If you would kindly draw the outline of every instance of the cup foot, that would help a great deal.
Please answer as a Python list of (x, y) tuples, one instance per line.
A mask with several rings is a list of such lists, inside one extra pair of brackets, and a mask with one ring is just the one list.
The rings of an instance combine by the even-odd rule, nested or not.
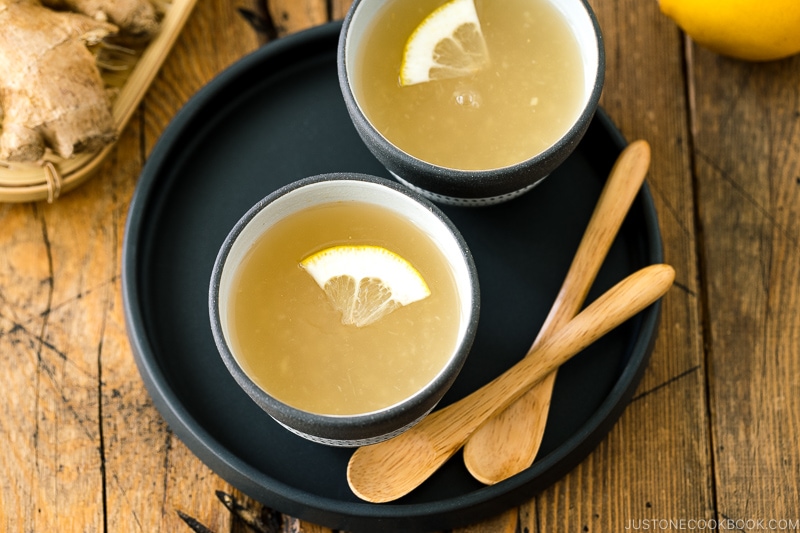
[(410, 189), (437, 203), (447, 205), (467, 207), (481, 207), (499, 204), (516, 198), (529, 191), (544, 180), (548, 176), (546, 175), (535, 182), (521, 189), (504, 194), (490, 197), (476, 198), (467, 198), (453, 197), (431, 192), (421, 188), (413, 184), (402, 178), (395, 173), (390, 171), (396, 180)]

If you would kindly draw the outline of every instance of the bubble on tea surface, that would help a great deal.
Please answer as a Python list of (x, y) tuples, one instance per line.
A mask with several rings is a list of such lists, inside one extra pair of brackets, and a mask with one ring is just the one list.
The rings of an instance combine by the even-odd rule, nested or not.
[(482, 97), (479, 91), (466, 87), (456, 88), (453, 94), (453, 100), (459, 107), (468, 108), (480, 108), (482, 101)]

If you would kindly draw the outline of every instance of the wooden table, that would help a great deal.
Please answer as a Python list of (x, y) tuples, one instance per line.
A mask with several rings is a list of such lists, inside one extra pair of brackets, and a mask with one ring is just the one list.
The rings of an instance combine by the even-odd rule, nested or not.
[[(574, 471), (520, 507), (462, 531), (598, 531), (699, 529), (713, 519), (746, 531), (800, 528), (800, 200), (800, 57), (760, 65), (726, 59), (696, 46), (659, 12), (656, 0), (592, 0), (605, 35), (608, 68), (602, 104), (628, 139), (646, 138), (652, 146), (653, 160), (649, 181), (660, 218), (666, 261), (677, 269), (677, 283), (665, 298), (659, 338), (639, 390), (610, 434)], [(224, 68), (266, 41), (344, 16), (348, 0), (270, 0), (265, 7), (254, 0), (204, 0), (199, 3), (154, 84), (99, 175), (53, 203), (0, 204), (0, 383), (0, 529), (7, 531), (189, 531), (179, 512), (216, 531), (248, 531), (217, 499), (216, 490), (231, 494), (280, 531), (327, 531), (322, 527), (262, 509), (216, 476), (173, 435), (154, 407), (135, 368), (125, 331), (120, 288), (120, 255), (127, 208), (145, 159), (168, 122), (189, 97)], [(267, 19), (257, 33), (240, 8)]]

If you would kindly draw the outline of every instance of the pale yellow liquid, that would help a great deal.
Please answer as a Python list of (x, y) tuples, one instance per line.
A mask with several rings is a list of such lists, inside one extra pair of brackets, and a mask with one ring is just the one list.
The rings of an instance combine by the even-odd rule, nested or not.
[(485, 170), (513, 165), (541, 153), (566, 133), (579, 113), (584, 94), (584, 75), (578, 42), (561, 13), (547, 0), (474, 0), (490, 57), (490, 65), (473, 76), (455, 79), (437, 80), (404, 87), (398, 83), (403, 48), (408, 37), (422, 20), (444, 0), (391, 0), (386, 4), (367, 33), (358, 62), (354, 92), (366, 116), (387, 139), (401, 149), (419, 159), (444, 167), (467, 170)]
[[(266, 232), (248, 254), (236, 274), (229, 308), (234, 352), (245, 371), (257, 384), (283, 402), (306, 411), (323, 414), (357, 414), (375, 411), (392, 405), (412, 395), (433, 379), (443, 368), (455, 348), (460, 317), (455, 281), (448, 264), (429, 237), (413, 224), (388, 210), (357, 202), (338, 202), (307, 209), (288, 217)], [(307, 255), (336, 244), (368, 244), (382, 246), (404, 257), (419, 271), (431, 289), (430, 297), (398, 309), (369, 326), (344, 325), (324, 292), (298, 263)]]

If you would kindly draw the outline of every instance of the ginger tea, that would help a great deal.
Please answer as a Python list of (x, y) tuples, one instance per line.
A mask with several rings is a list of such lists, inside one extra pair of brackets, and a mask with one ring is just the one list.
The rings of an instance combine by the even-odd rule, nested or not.
[(381, 10), (366, 33), (359, 54), (353, 90), (364, 113), (383, 136), (400, 149), (419, 159), (444, 167), (462, 170), (488, 170), (512, 165), (533, 157), (548, 148), (567, 132), (580, 112), (586, 91), (582, 59), (578, 41), (565, 18), (551, 0), (475, 0), (475, 6), (488, 54), (488, 64), (473, 74), (451, 79), (438, 79), (406, 86), (401, 85), (398, 74), (406, 41), (423, 19), (445, 2), (441, 0), (389, 0)]
[[(390, 210), (361, 202), (350, 201), (323, 204), (301, 210), (285, 218), (264, 232), (240, 264), (235, 274), (228, 308), (232, 347), (242, 368), (259, 386), (278, 399), (296, 408), (320, 414), (346, 415), (372, 412), (392, 405), (412, 395), (428, 383), (443, 369), (456, 347), (460, 320), (459, 301), (455, 279), (446, 259), (428, 235), (408, 220)], [(417, 270), (430, 288), (430, 296), (394, 310), (375, 322), (364, 326), (343, 323), (342, 314), (335, 309), (327, 295), (300, 264), (308, 255), (338, 245), (366, 245), (382, 247), (403, 258)]]

